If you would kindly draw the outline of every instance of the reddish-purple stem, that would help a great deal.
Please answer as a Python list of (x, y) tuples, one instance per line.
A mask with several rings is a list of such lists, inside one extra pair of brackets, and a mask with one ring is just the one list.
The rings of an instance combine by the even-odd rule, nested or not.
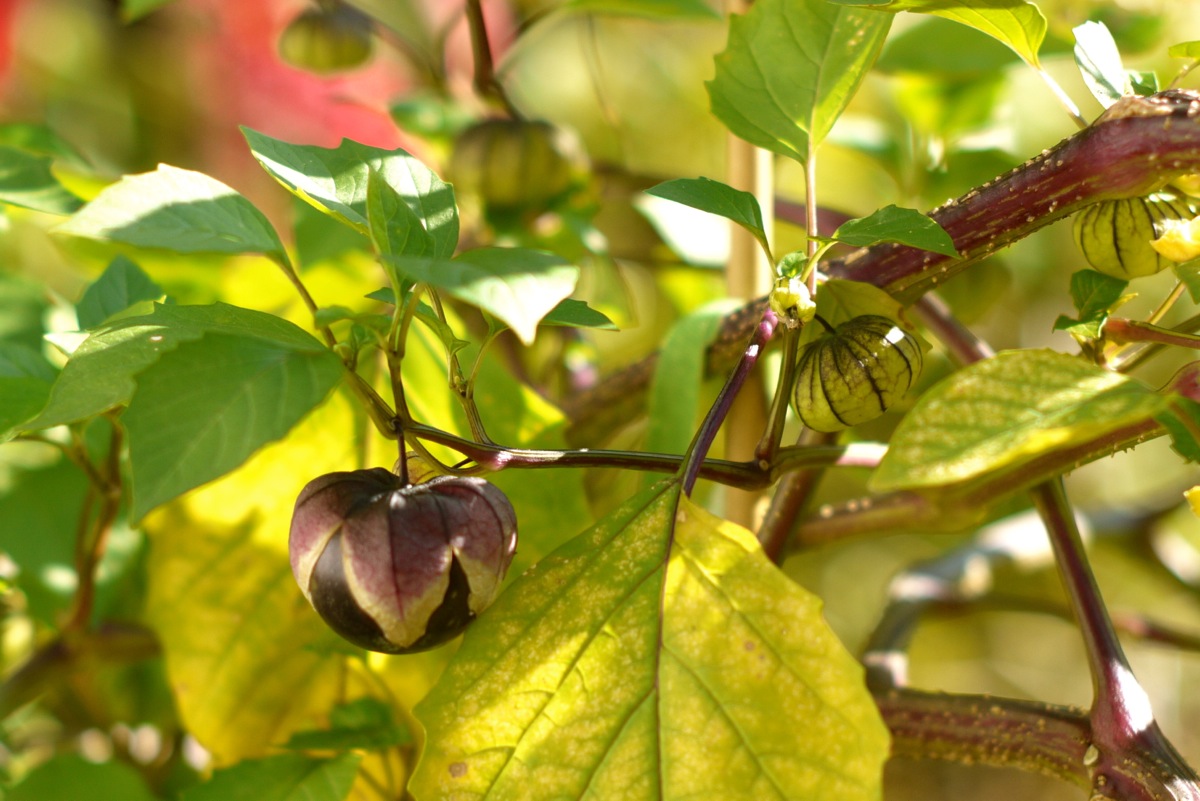
[(777, 323), (776, 315), (768, 309), (763, 315), (740, 359), (701, 425), (688, 451), (688, 459), (682, 471), (682, 487), (684, 494), (690, 495), (714, 439), (728, 414), (737, 395), (773, 336)]

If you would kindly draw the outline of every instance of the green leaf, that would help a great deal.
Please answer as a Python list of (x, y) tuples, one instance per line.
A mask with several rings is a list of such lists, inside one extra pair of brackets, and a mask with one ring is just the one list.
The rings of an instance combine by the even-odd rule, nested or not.
[(1200, 259), (1196, 259), (1186, 262), (1172, 265), (1172, 269), (1178, 280), (1184, 284), (1193, 303), (1200, 303)]
[(1195, 463), (1200, 463), (1200, 404), (1191, 398), (1174, 396), (1167, 410), (1156, 416), (1156, 420), (1165, 427), (1171, 439), (1172, 449), (1186, 460)]
[(581, 12), (646, 18), (671, 22), (684, 19), (714, 19), (720, 17), (711, 4), (702, 0), (567, 0), (559, 8), (564, 11)]
[(1140, 383), (1071, 356), (1047, 350), (1005, 351), (994, 357), (969, 365), (928, 390), (899, 424), (885, 457), (869, 481), (873, 491), (884, 491), (942, 486), (974, 479), (1003, 470), (1014, 470), (1049, 452), (1071, 448), (1161, 413), (1167, 400)]
[(183, 791), (182, 801), (344, 801), (348, 795), (357, 773), (361, 757), (356, 754), (344, 754), (332, 759), (315, 759), (296, 754), (282, 754), (261, 759), (244, 761), (234, 766), (215, 771), (210, 780)]
[(1100, 104), (1106, 109), (1125, 95), (1132, 92), (1129, 75), (1124, 68), (1118, 47), (1109, 30), (1103, 23), (1089, 21), (1072, 29), (1076, 40), (1074, 51), (1075, 59), (1086, 85)]
[(82, 205), (82, 201), (62, 186), (51, 170), (53, 159), (48, 156), (32, 154), (16, 148), (0, 145), (0, 203), (6, 203), (53, 214), (69, 215)]
[(791, 798), (819, 801), (877, 799), (889, 739), (863, 683), (862, 668), (838, 641), (820, 615), (820, 601), (785, 576), (764, 557), (750, 532), (715, 518), (680, 495), (677, 482), (663, 482), (635, 498), (520, 576), (469, 631), (439, 683), (414, 711), (427, 730), (426, 747), (409, 788), (419, 798)]
[(804, 163), (830, 130), (876, 58), (889, 29), (892, 18), (874, 11), (844, 8), (822, 0), (758, 0), (745, 15), (732, 19), (726, 49), (716, 57), (716, 77), (707, 84), (713, 112), (733, 133), (747, 141)]
[(331, 727), (327, 729), (297, 732), (284, 744), (286, 748), (301, 750), (344, 750), (355, 749), (378, 750), (411, 743), (412, 735), (398, 724), (392, 711), (387, 705), (374, 698), (361, 698), (335, 708), (331, 713)]
[(84, 167), (86, 163), (77, 151), (67, 142), (46, 125), (31, 123), (2, 123), (0, 127), (0, 145), (26, 152), (53, 157), (75, 166)]
[(717, 181), (702, 177), (697, 179), (681, 178), (661, 183), (646, 190), (647, 194), (669, 200), (731, 220), (751, 233), (767, 253), (769, 246), (758, 201), (751, 193), (739, 190)]
[(293, 198), (292, 212), (295, 258), (300, 271), (326, 260), (335, 259), (356, 251), (370, 252), (370, 241), (363, 234), (344, 224), (334, 217), (297, 198)]
[(265, 216), (246, 199), (223, 183), (201, 173), (160, 164), (156, 171), (126, 177), (101, 191), (97, 197), (54, 230), (61, 233), (87, 238), (113, 241), (142, 247), (159, 248), (178, 253), (265, 254), (282, 263), (287, 263), (287, 256), (277, 234)]
[(61, 613), (69, 607), (78, 585), (75, 564), (75, 533), (88, 488), (88, 482), (81, 470), (67, 459), (63, 458), (49, 467), (18, 472), (6, 481), (7, 485), (0, 492), (0, 518), (5, 522), (0, 534), (0, 548), (20, 569), (14, 583), (22, 590), (29, 615), (51, 626), (60, 625)]
[(834, 233), (832, 238), (849, 245), (864, 247), (886, 242), (896, 242), (952, 257), (959, 255), (950, 236), (938, 223), (919, 211), (889, 205), (864, 218), (853, 219), (842, 224)]
[(1078, 314), (1078, 318), (1059, 317), (1054, 324), (1054, 330), (1066, 330), (1074, 336), (1090, 339), (1098, 338), (1111, 311), (1129, 298), (1123, 293), (1129, 282), (1089, 269), (1074, 272), (1071, 279), (1071, 295)]
[(1138, 96), (1147, 97), (1157, 93), (1161, 89), (1157, 73), (1152, 71), (1127, 70), (1126, 75), (1132, 92)]
[(163, 289), (132, 261), (123, 255), (118, 255), (110, 263), (100, 277), (87, 288), (76, 306), (77, 321), (80, 329), (90, 329), (98, 327), (114, 315), (124, 311), (139, 302), (160, 299), (164, 294)]
[(426, 232), (420, 219), (399, 194), (374, 169), (368, 172), (367, 202), (366, 206), (371, 239), (378, 254), (392, 256), (435, 256), (435, 244), (432, 237)]
[(181, 342), (137, 375), (137, 389), (121, 419), (128, 433), (132, 480), (131, 515), (135, 520), (162, 503), (236, 468), (261, 446), (284, 436), (306, 413), (323, 400), (342, 375), (341, 361), (324, 347), (298, 349), (280, 340), (207, 332), (198, 340)]
[(601, 312), (588, 306), (586, 302), (575, 299), (567, 298), (560, 302), (541, 321), (541, 325), (608, 330), (619, 330), (609, 317)]
[[(273, 315), (219, 303), (208, 306), (156, 306), (152, 314), (122, 319), (97, 330), (74, 352), (55, 383), (48, 404), (36, 418), (21, 426), (19, 430), (30, 431), (82, 420), (128, 403), (135, 390), (135, 378), (163, 355), (183, 342), (196, 340), (208, 333), (219, 333), (250, 340), (262, 340), (303, 353), (319, 354), (326, 349), (320, 342), (293, 324)], [(191, 381), (182, 385), (191, 389)]]
[[(672, 326), (661, 347), (647, 402), (647, 426), (643, 448), (647, 451), (665, 453), (683, 453), (691, 442), (697, 428), (701, 394), (707, 367), (707, 349), (718, 333), (723, 316), (741, 304), (731, 298), (709, 304), (684, 316)], [(647, 485), (658, 478), (648, 473), (645, 479)]]
[(866, 6), (883, 11), (893, 12), (908, 11), (936, 15), (974, 28), (1005, 44), (1030, 65), (1039, 68), (1038, 52), (1047, 30), (1047, 21), (1037, 6), (1024, 0), (896, 0), (881, 4), (866, 0), (828, 0), (843, 6)]
[(1070, 293), (1076, 309), (1082, 318), (1103, 311), (1110, 311), (1120, 304), (1126, 298), (1124, 291), (1128, 285), (1127, 281), (1104, 274), (1094, 270), (1086, 269), (1075, 272), (1071, 277)]
[(1168, 55), (1172, 57), (1185, 58), (1200, 58), (1200, 41), (1193, 40), (1173, 45), (1168, 48)]
[(31, 419), (45, 406), (58, 373), (41, 353), (19, 343), (0, 340), (0, 443), (11, 435), (13, 428)]
[(511, 328), (523, 343), (532, 344), (539, 322), (574, 291), (580, 269), (553, 253), (521, 248), (492, 248), (488, 247), (465, 252), (451, 260), (387, 256), (382, 257), (383, 266), (396, 272), (398, 284), (404, 277), (426, 283), (488, 313)]
[(449, 258), (457, 248), (459, 224), (453, 189), (418, 160), (402, 149), (388, 151), (345, 140), (335, 149), (285, 143), (244, 127), (242, 131), (256, 159), (274, 178), (295, 195), (367, 235), (371, 235), (367, 206), (369, 172), (374, 171), (404, 200), (433, 240), (435, 258)]
[(93, 763), (76, 754), (63, 753), (34, 768), (18, 785), (4, 789), (7, 801), (77, 801), (82, 798), (95, 799), (119, 799), (123, 801), (156, 801), (157, 796), (151, 792), (137, 770), (123, 762), (115, 760), (103, 763)]

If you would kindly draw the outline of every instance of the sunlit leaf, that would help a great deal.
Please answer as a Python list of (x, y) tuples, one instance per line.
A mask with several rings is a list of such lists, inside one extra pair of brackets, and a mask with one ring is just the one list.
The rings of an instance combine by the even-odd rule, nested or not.
[(735, 189), (721, 182), (702, 177), (693, 179), (681, 178), (661, 183), (646, 190), (647, 194), (673, 201), (706, 212), (726, 218), (740, 225), (754, 236), (765, 249), (768, 244), (758, 200), (750, 193)]
[(106, 188), (93, 200), (54, 230), (69, 235), (117, 242), (143, 247), (166, 249), (177, 253), (266, 254), (282, 262), (287, 258), (279, 237), (263, 213), (230, 187), (204, 174), (161, 164), (156, 171), (126, 177)]
[(1072, 29), (1076, 39), (1074, 51), (1075, 59), (1086, 85), (1100, 104), (1107, 108), (1132, 90), (1128, 74), (1124, 68), (1118, 47), (1109, 30), (1103, 23), (1089, 21)]
[(745, 15), (732, 19), (726, 50), (716, 57), (716, 77), (707, 84), (714, 114), (735, 134), (751, 143), (804, 162), (809, 154), (827, 135), (879, 53), (892, 19), (873, 10), (845, 8), (822, 0), (758, 0)]
[(861, 667), (838, 642), (820, 616), (820, 602), (771, 566), (748, 531), (713, 517), (681, 497), (676, 482), (664, 482), (632, 499), (609, 517), (526, 572), (471, 629), (440, 682), (416, 709), (429, 737), (410, 789), (420, 798), (729, 798), (837, 800), (877, 799), (889, 739), (863, 683)]
[(866, 217), (852, 220), (842, 224), (833, 234), (833, 238), (844, 243), (858, 247), (864, 247), (886, 242), (895, 242), (953, 257), (959, 255), (950, 236), (938, 223), (919, 211), (888, 205)]
[(0, 145), (0, 204), (7, 203), (53, 214), (65, 215), (73, 212), (82, 205), (82, 201), (62, 186), (51, 170), (52, 159), (47, 156), (33, 154), (16, 148)]
[(384, 265), (404, 277), (426, 283), (485, 311), (510, 327), (522, 342), (532, 344), (539, 322), (574, 290), (580, 269), (553, 253), (528, 249), (487, 247), (464, 252), (452, 260), (383, 256)]
[(1039, 67), (1038, 52), (1047, 30), (1047, 21), (1036, 5), (1025, 0), (895, 0), (885, 3), (878, 3), (871, 0), (828, 0), (843, 6), (866, 6), (888, 12), (908, 11), (931, 14), (964, 24), (983, 32), (1008, 46), (1030, 65)]
[(281, 754), (261, 759), (244, 761), (231, 767), (216, 771), (208, 781), (185, 790), (182, 795), (182, 801), (344, 801), (353, 784), (361, 757), (351, 752), (329, 759), (318, 759), (295, 754)]
[(398, 193), (373, 169), (368, 176), (366, 208), (371, 239), (378, 253), (384, 255), (433, 256), (436, 248), (432, 237), (426, 231), (421, 220)]
[(90, 285), (76, 305), (77, 318), (80, 329), (91, 329), (99, 326), (112, 316), (128, 309), (136, 303), (149, 300), (158, 300), (164, 293), (161, 287), (127, 257), (118, 254), (112, 261), (98, 279)]
[(1001, 469), (1013, 469), (1049, 452), (1070, 448), (1156, 415), (1164, 408), (1167, 400), (1140, 383), (1077, 358), (1048, 350), (1006, 351), (968, 366), (928, 390), (901, 422), (878, 469), (869, 482), (876, 491), (940, 486), (970, 480)]
[(282, 185), (297, 196), (365, 234), (370, 235), (367, 206), (369, 173), (373, 171), (402, 198), (423, 225), (434, 243), (434, 257), (450, 258), (458, 243), (459, 221), (452, 187), (442, 181), (425, 165), (402, 149), (389, 151), (346, 140), (334, 149), (286, 143), (243, 127), (242, 131), (256, 159)]

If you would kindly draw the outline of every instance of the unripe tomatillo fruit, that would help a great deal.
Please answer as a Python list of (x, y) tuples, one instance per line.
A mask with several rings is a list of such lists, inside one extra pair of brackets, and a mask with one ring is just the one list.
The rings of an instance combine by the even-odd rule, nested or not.
[(421, 484), (403, 486), (396, 475), (382, 468), (324, 474), (308, 484), (296, 500), (288, 546), (293, 573), (302, 591), (326, 623), (342, 637), (366, 649), (388, 653), (409, 653), (429, 649), (455, 637), (494, 600), (515, 552), (517, 537), (515, 512), (503, 492), (482, 478), (442, 476)]
[(289, 23), (281, 35), (278, 45), (279, 56), (287, 63), (298, 68), (320, 73), (350, 69), (361, 65), (370, 57), (373, 47), (371, 18), (359, 10), (339, 2), (333, 5), (325, 4), (304, 11)]
[(1074, 217), (1073, 232), (1076, 243), (1089, 265), (1099, 272), (1125, 280), (1159, 273), (1174, 263), (1151, 247), (1150, 242), (1164, 234), (1166, 221), (1192, 218), (1196, 214), (1182, 198), (1167, 194), (1157, 194), (1145, 197), (1103, 201), (1083, 209)]
[(485, 207), (494, 210), (518, 210), (543, 207), (570, 188), (576, 164), (581, 158), (577, 144), (563, 131), (546, 122), (506, 119), (488, 119), (466, 128), (455, 141), (447, 172), (457, 191), (475, 195)]
[(793, 392), (794, 406), (802, 422), (813, 430), (830, 433), (871, 420), (881, 415), (906, 393), (921, 372), (923, 361), (921, 347), (915, 338), (890, 319), (879, 315), (863, 315), (851, 319), (805, 345), (798, 358), (797, 376)]

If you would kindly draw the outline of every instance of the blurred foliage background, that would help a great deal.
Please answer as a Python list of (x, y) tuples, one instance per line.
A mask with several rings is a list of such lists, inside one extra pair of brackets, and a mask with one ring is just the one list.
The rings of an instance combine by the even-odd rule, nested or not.
[[(59, 177), (84, 199), (115, 178), (166, 163), (214, 175), (266, 210), (297, 254), (315, 294), (345, 302), (373, 289), (370, 260), (309, 210), (293, 203), (252, 160), (238, 125), (289, 141), (332, 146), (345, 137), (382, 148), (404, 147), (444, 173), (457, 132), (498, 109), (473, 93), (471, 47), (461, 4), (431, 0), (353, 0), (375, 22), (370, 58), (353, 68), (318, 74), (283, 62), (276, 47), (284, 28), (310, 5), (303, 0), (0, 0), (0, 138), (55, 154)], [(726, 35), (720, 7), (699, 2), (623, 3), (488, 0), (483, 3), (501, 83), (519, 111), (571, 130), (589, 164), (565, 199), (533, 216), (496, 219), (462, 196), (474, 242), (514, 241), (562, 250), (585, 262), (587, 299), (623, 329), (562, 339), (517, 355), (529, 379), (555, 400), (570, 387), (572, 370), (604, 374), (651, 352), (679, 318), (724, 295), (720, 274), (729, 238), (710, 218), (668, 212), (639, 191), (670, 177), (726, 176), (726, 134), (709, 112), (704, 86)], [(335, 406), (290, 439), (292, 450), (276, 451), (159, 516), (150, 526), (195, 528), (192, 549), (153, 550), (139, 529), (114, 530), (101, 571), (94, 625), (107, 636), (47, 665), (33, 691), (6, 683), (0, 738), (1, 793), (12, 799), (65, 799), (84, 782), (99, 790), (89, 798), (173, 798), (228, 748), (233, 758), (266, 751), (272, 743), (205, 738), (179, 709), (189, 689), (169, 678), (156, 644), (122, 628), (149, 624), (162, 637), (191, 599), (151, 580), (154, 570), (235, 570), (237, 563), (220, 563), (202, 532), (228, 531), (246, 521), (235, 497), (263, 519), (284, 521), (303, 478), (284, 466), (301, 453), (307, 475), (360, 461), (380, 443), (337, 441), (329, 426), (351, 426), (349, 410)], [(900, 16), (875, 70), (819, 155), (818, 198), (831, 219), (865, 215), (888, 203), (927, 210), (1017, 165), (1076, 130), (1041, 82), (1001, 45), (945, 20)], [(1096, 531), (1095, 566), (1106, 597), (1117, 614), (1136, 611), (1185, 630), (1200, 631), (1200, 527), (1180, 495), (1200, 477), (1158, 441), (1074, 473), (1068, 487)], [(912, 682), (918, 687), (1000, 694), (1087, 706), (1091, 690), (1072, 623), (1043, 609), (1064, 602), (1050, 565), (1003, 573), (1003, 597), (985, 609), (956, 609), (923, 625), (913, 650)], [(0, 655), (9, 678), (63, 622), (78, 583), (73, 552), (83, 478), (71, 463), (33, 442), (0, 446)], [(960, 316), (996, 348), (1045, 346), (1074, 351), (1069, 335), (1050, 331), (1055, 317), (1071, 311), (1068, 276), (1083, 265), (1064, 224), (1043, 231), (939, 288)], [(8, 206), (0, 217), (0, 338), (43, 348), (43, 334), (72, 330), (71, 306), (113, 253), (53, 238), (51, 215)], [(852, 650), (861, 647), (877, 619), (891, 575), (962, 541), (963, 535), (901, 533), (791, 554), (784, 570), (826, 599), (828, 618)], [(1174, 76), (1166, 46), (1200, 36), (1200, 6), (1166, 0), (1041, 0), (1051, 27), (1042, 60), (1090, 119), (1099, 113), (1071, 61), (1071, 28), (1091, 18), (1108, 24), (1129, 67)], [(171, 261), (139, 253), (139, 262), (170, 295), (184, 302), (226, 301), (304, 320), (283, 281), (251, 259)], [(1126, 646), (1166, 730), (1192, 764), (1200, 763), (1200, 660), (1195, 653), (1130, 638)], [(963, 766), (904, 763), (889, 767), (888, 798), (1083, 798), (1054, 780)], [(778, 254), (802, 245), (803, 171), (782, 160), (775, 165)], [(438, 657), (389, 659), (379, 670), (402, 706), (411, 707), (438, 674)], [(592, 511), (605, 509), (635, 482), (598, 473), (587, 482)], [(1152, 308), (1171, 287), (1169, 273), (1139, 283), (1128, 316)], [(840, 472), (825, 480), (817, 503), (861, 493), (866, 476)], [(635, 448), (646, 432), (636, 421), (601, 444)], [(898, 415), (891, 414), (858, 434), (884, 438)], [(306, 698), (292, 709), (298, 727), (322, 699)], [(194, 664), (188, 681), (205, 683), (219, 663)], [(949, 365), (935, 355), (925, 383), (947, 373)], [(1164, 381), (1174, 365), (1163, 363), (1146, 381)], [(273, 601), (286, 616), (295, 588)], [(333, 670), (325, 684), (356, 680)], [(189, 591), (225, 594), (222, 583)], [(262, 547), (279, 551), (281, 530)]]

